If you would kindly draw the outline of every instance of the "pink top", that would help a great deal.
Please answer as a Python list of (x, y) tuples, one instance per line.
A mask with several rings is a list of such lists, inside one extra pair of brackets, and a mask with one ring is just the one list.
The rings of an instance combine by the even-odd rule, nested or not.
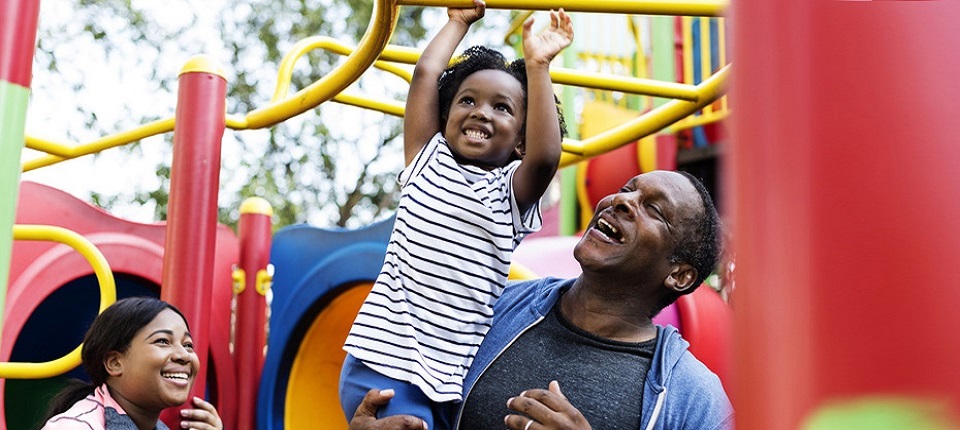
[(109, 407), (115, 410), (118, 414), (127, 415), (122, 407), (112, 398), (105, 384), (96, 388), (92, 394), (74, 404), (66, 411), (49, 419), (41, 430), (106, 430), (105, 409)]

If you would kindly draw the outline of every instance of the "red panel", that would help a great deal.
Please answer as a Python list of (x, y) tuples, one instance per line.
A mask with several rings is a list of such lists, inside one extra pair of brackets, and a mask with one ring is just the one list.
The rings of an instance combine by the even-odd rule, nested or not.
[[(113, 271), (138, 276), (157, 284), (161, 283), (166, 226), (162, 224), (141, 224), (119, 219), (64, 192), (44, 185), (22, 181), (18, 195), (16, 223), (51, 225), (65, 227), (86, 237), (103, 253)], [(28, 241), (14, 241), (12, 251), (10, 282), (6, 304), (6, 317), (0, 347), (0, 360), (7, 360), (17, 336), (31, 313), (43, 300), (59, 287), (76, 278), (93, 274), (92, 269), (83, 257), (66, 246), (50, 242)], [(230, 267), (238, 261), (238, 242), (232, 231), (223, 225), (216, 228), (216, 250), (212, 270), (214, 274), (210, 288), (213, 299), (207, 311), (210, 322), (210, 348), (218, 378), (218, 407), (227, 429), (233, 427), (236, 410), (236, 393), (233, 362), (228, 349), (230, 330), (230, 303), (232, 295)], [(0, 379), (0, 393), (2, 393), (4, 379)], [(0, 422), (3, 415), (0, 407)]]
[(585, 186), (588, 200), (592, 207), (596, 207), (600, 199), (620, 189), (630, 179), (640, 173), (637, 155), (637, 145), (635, 141), (617, 149), (587, 161)]
[(672, 171), (677, 169), (677, 158), (678, 146), (676, 136), (675, 134), (661, 134), (655, 136), (656, 144), (656, 166), (658, 170), (670, 170)]
[(706, 285), (703, 285), (692, 293), (681, 297), (676, 302), (679, 315), (681, 335), (690, 343), (690, 350), (698, 359), (719, 376), (729, 390), (732, 335), (732, 313), (729, 307), (724, 303), (719, 294)]

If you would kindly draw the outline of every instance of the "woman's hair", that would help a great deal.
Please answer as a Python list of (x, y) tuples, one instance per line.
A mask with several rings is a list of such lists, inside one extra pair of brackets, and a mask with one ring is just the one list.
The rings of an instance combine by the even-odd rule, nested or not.
[(54, 416), (66, 411), (74, 404), (92, 393), (98, 387), (106, 382), (109, 376), (103, 363), (110, 352), (126, 352), (137, 332), (152, 321), (165, 309), (170, 309), (182, 317), (186, 325), (186, 318), (177, 308), (168, 303), (152, 297), (133, 297), (119, 300), (98, 315), (86, 333), (81, 352), (82, 364), (92, 383), (74, 380), (52, 399), (46, 416), (41, 424)]
[[(454, 96), (464, 80), (473, 73), (484, 70), (497, 70), (505, 72), (519, 81), (523, 92), (523, 100), (525, 111), (527, 102), (527, 78), (524, 59), (518, 59), (512, 62), (507, 62), (504, 56), (499, 52), (483, 46), (473, 46), (454, 59), (454, 64), (445, 70), (438, 79), (440, 117), (445, 121), (448, 115)], [(558, 124), (561, 134), (561, 138), (567, 135), (566, 126), (559, 99), (554, 95), (559, 120)], [(526, 124), (526, 118), (524, 118), (524, 129)]]

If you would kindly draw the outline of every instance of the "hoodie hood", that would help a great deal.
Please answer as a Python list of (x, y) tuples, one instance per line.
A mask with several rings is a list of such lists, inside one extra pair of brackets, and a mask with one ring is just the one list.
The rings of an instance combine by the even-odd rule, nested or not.
[(689, 347), (689, 343), (681, 337), (677, 329), (671, 325), (664, 326), (657, 326), (657, 343), (655, 357), (657, 361), (656, 365), (652, 365), (648, 377), (647, 382), (654, 391), (658, 393), (663, 391), (664, 387), (668, 386), (673, 370), (687, 351)]

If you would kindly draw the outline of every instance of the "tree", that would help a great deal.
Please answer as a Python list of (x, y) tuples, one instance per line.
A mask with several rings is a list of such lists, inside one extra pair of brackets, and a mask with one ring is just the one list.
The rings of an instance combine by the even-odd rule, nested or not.
[[(46, 78), (70, 89), (79, 97), (93, 86), (97, 74), (122, 80), (140, 78), (133, 86), (143, 88), (144, 95), (131, 97), (127, 90), (101, 90), (93, 99), (113, 99), (113, 104), (104, 105), (78, 102), (76, 110), (64, 120), (72, 124), (65, 132), (74, 140), (85, 141), (171, 115), (175, 106), (176, 75), (186, 58), (199, 53), (211, 54), (225, 66), (228, 79), (227, 112), (242, 114), (267, 104), (275, 88), (278, 63), (294, 43), (308, 36), (328, 35), (355, 45), (368, 26), (373, 2), (356, 0), (248, 0), (139, 2), (128, 0), (82, 0), (78, 3), (48, 0), (43, 3), (35, 64), (34, 97), (46, 87)], [(384, 216), (395, 208), (397, 197), (396, 175), (402, 167), (401, 119), (328, 102), (291, 120), (263, 130), (227, 131), (224, 138), (220, 201), (220, 222), (235, 224), (240, 200), (250, 196), (264, 197), (274, 206), (276, 226), (309, 221), (316, 225), (359, 226)], [(133, 191), (89, 193), (93, 202), (109, 209), (128, 202), (153, 207), (156, 218), (165, 219), (173, 135), (168, 133), (158, 142), (136, 144), (125, 149), (134, 155), (159, 151), (147, 145), (160, 147), (160, 159)], [(391, 44), (415, 47), (428, 33), (422, 22), (446, 16), (441, 8), (403, 7)], [(291, 92), (303, 88), (331, 71), (343, 57), (323, 52), (311, 52), (297, 63), (291, 82)], [(407, 89), (404, 80), (370, 69), (351, 91), (402, 100)], [(55, 8), (73, 8), (68, 18), (57, 19), (47, 15)], [(103, 63), (119, 70), (96, 70)], [(205, 21), (217, 24), (199, 31)]]

